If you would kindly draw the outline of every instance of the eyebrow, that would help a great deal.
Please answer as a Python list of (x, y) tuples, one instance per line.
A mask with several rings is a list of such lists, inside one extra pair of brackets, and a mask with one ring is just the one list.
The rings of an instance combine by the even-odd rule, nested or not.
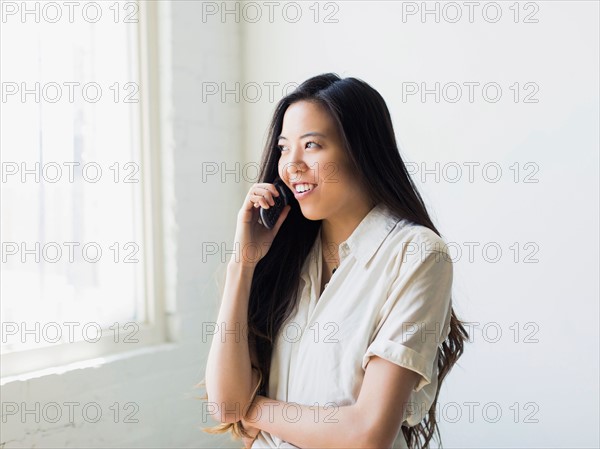
[[(316, 132), (310, 132), (300, 136), (301, 139), (307, 137), (314, 136), (318, 136), (323, 138), (327, 138), (326, 137), (324, 134)], [(287, 138), (282, 135), (277, 136), (277, 140), (282, 139), (287, 140)]]

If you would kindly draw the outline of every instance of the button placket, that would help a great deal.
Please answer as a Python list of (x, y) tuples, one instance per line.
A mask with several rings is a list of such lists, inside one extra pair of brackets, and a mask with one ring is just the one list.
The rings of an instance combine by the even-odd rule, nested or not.
[(347, 243), (345, 242), (340, 245), (339, 253), (340, 265), (341, 265), (343, 259), (347, 256), (349, 248)]
[(306, 331), (309, 322), (309, 318), (312, 314), (314, 307), (312, 302), (314, 284), (309, 275), (308, 278), (303, 281), (305, 282), (301, 292), (304, 294), (304, 289), (308, 289), (308, 294), (310, 299), (307, 304), (300, 304), (300, 309), (306, 312), (304, 313), (296, 313), (294, 322), (301, 330), (301, 334), (299, 339), (291, 344), (290, 353), (290, 361), (288, 367), (288, 371), (287, 380), (288, 384), (286, 390), (286, 402), (289, 402), (288, 398), (294, 394), (293, 387), (295, 385), (293, 375), (298, 360), (302, 353), (302, 340)]
[[(305, 330), (311, 326), (316, 315), (317, 309), (324, 306), (320, 303), (324, 302), (325, 295), (328, 295), (330, 288), (331, 280), (327, 284), (327, 286), (319, 297), (319, 292), (318, 285), (311, 285), (311, 308), (310, 308), (300, 340), (304, 339)], [(338, 270), (350, 253), (348, 244), (344, 242), (339, 247), (339, 261)], [(320, 275), (318, 275), (316, 279), (320, 279)]]

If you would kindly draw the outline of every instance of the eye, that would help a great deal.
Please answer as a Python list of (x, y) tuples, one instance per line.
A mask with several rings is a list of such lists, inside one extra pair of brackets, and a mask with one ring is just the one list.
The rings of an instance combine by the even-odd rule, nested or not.
[[(287, 150), (287, 149), (288, 148), (283, 145), (277, 145), (276, 148), (277, 149), (281, 152)], [(308, 147), (310, 144), (317, 146), (315, 147), (320, 147), (320, 145), (314, 141), (309, 141), (304, 144)]]

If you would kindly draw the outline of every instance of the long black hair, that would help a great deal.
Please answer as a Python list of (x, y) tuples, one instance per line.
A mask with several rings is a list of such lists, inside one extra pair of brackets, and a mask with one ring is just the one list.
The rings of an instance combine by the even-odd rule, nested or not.
[[(355, 177), (373, 204), (383, 203), (400, 218), (429, 228), (441, 237), (429, 216), (423, 201), (404, 164), (397, 145), (389, 111), (383, 97), (366, 82), (353, 77), (341, 78), (336, 73), (326, 73), (308, 79), (288, 95), (279, 101), (274, 112), (261, 162), (258, 182), (271, 183), (277, 178), (280, 153), (277, 147), (285, 112), (290, 105), (299, 101), (315, 102), (329, 113), (337, 127)], [(253, 369), (258, 370), (260, 380), (254, 392), (264, 394), (269, 384), (269, 372), (274, 343), (280, 328), (297, 306), (301, 269), (314, 243), (321, 224), (320, 220), (309, 220), (304, 217), (297, 201), (293, 200), (288, 214), (266, 255), (255, 267), (249, 298), (248, 325), (248, 338), (257, 356), (258, 366), (252, 365)], [(436, 403), (443, 380), (462, 353), (468, 334), (452, 308), (449, 335), (438, 349), (438, 385), (433, 404), (422, 422), (415, 426), (401, 428), (410, 449), (427, 448), (435, 432), (440, 440), (436, 417)], [(247, 435), (239, 422), (222, 424), (205, 430), (210, 433), (220, 433), (230, 430), (238, 437)]]

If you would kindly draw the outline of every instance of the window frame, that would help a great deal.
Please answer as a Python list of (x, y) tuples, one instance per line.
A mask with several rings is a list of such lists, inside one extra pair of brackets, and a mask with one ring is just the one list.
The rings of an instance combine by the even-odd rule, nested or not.
[[(102, 336), (97, 342), (83, 341), (51, 344), (40, 348), (18, 350), (1, 355), (0, 378), (29, 374), (33, 372), (114, 355), (168, 342), (166, 313), (167, 307), (165, 283), (163, 216), (163, 180), (160, 154), (161, 144), (161, 131), (159, 61), (159, 6), (154, 2), (145, 2), (137, 0), (139, 19), (137, 26), (138, 57), (135, 62), (138, 66), (140, 100), (138, 104), (140, 116), (140, 153), (142, 233), (142, 244), (144, 249), (143, 268), (144, 297), (140, 299), (145, 305), (145, 321), (133, 322), (137, 325), (134, 333), (130, 323), (120, 323), (118, 333), (116, 328), (103, 328)], [(134, 342), (123, 342), (129, 336)]]

